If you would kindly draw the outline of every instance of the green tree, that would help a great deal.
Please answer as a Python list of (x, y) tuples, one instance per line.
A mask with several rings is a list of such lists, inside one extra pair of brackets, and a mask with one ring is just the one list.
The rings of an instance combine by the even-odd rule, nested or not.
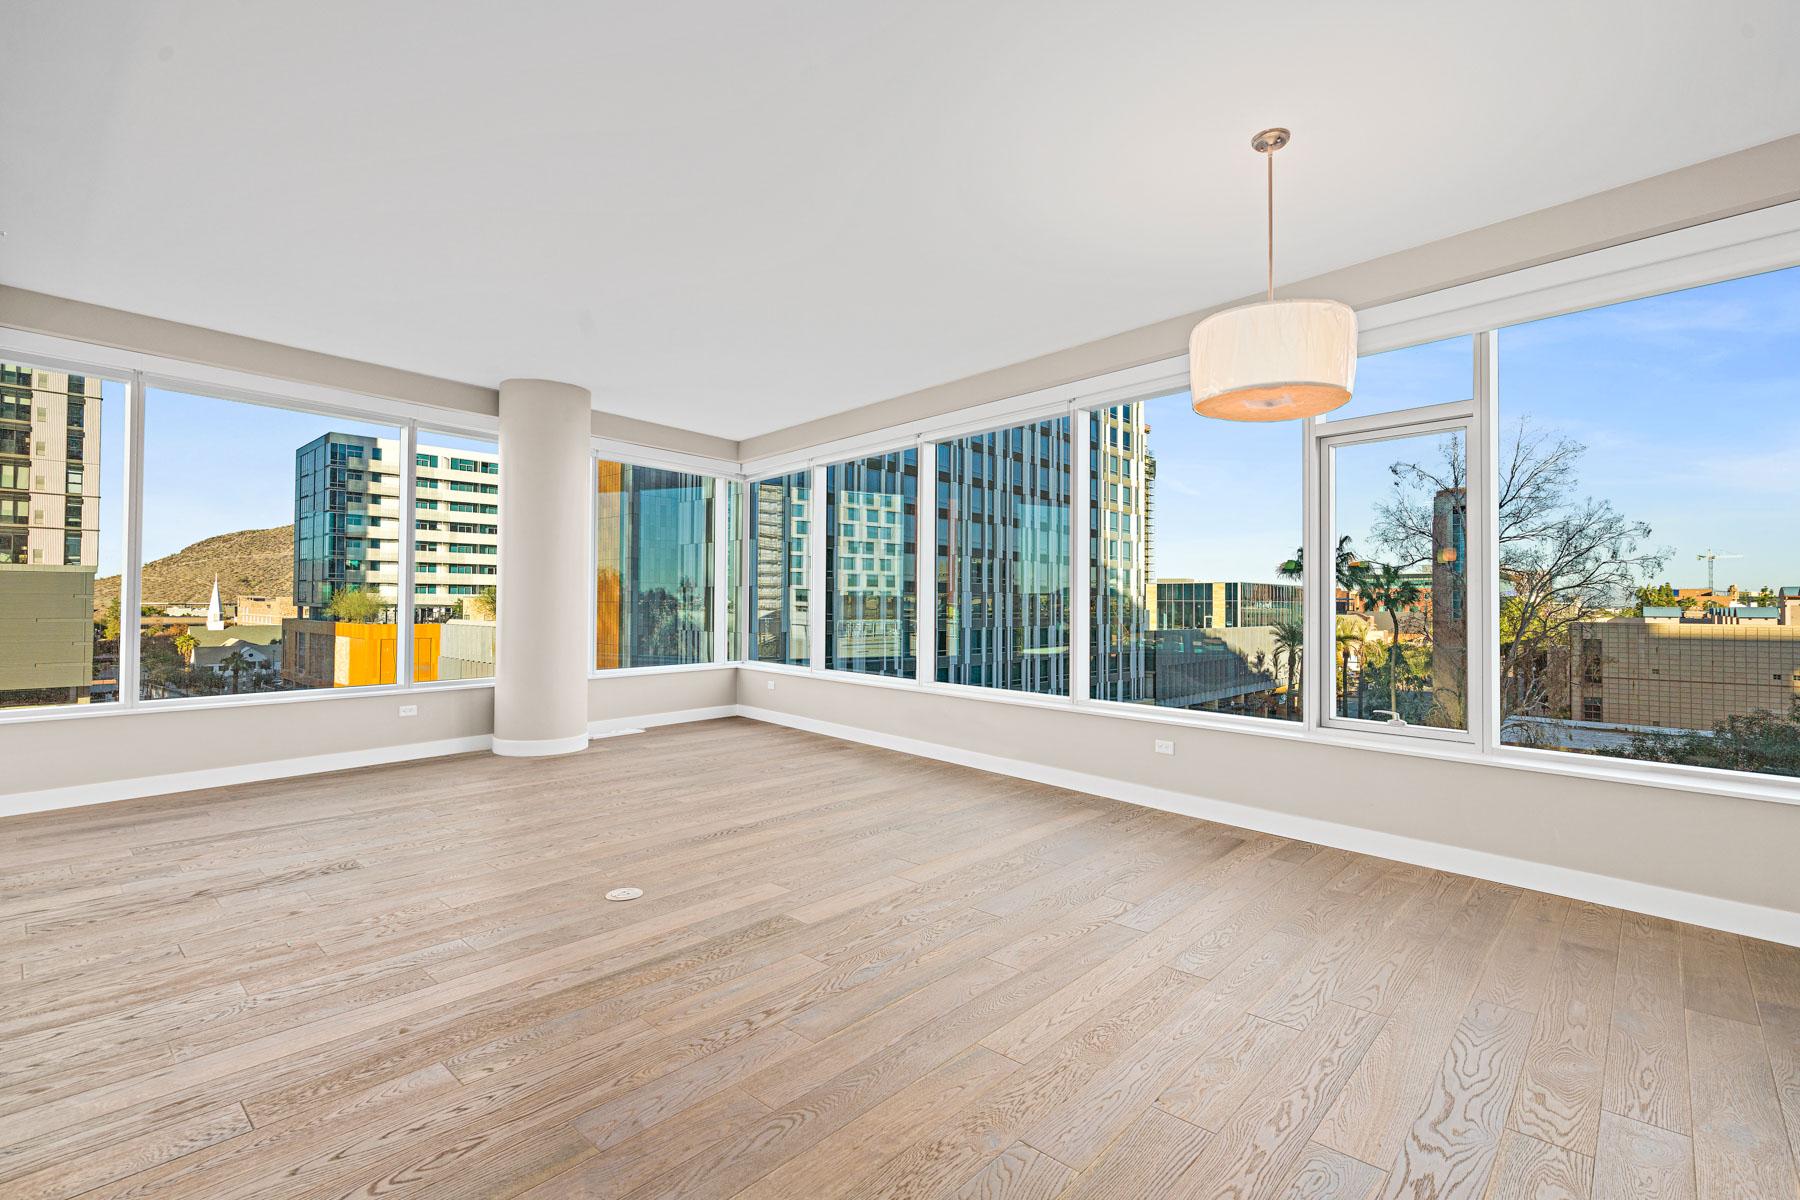
[(1334, 649), (1338, 667), (1337, 692), (1339, 713), (1344, 712), (1348, 686), (1348, 659), (1351, 652), (1361, 646), (1366, 641), (1363, 623), (1353, 618), (1341, 616), (1336, 619), (1334, 634)]
[[(1369, 566), (1357, 557), (1352, 547), (1350, 535), (1342, 535), (1338, 540), (1335, 553), (1335, 577), (1337, 586), (1347, 592), (1355, 593), (1368, 573)], [(1304, 574), (1304, 549), (1297, 549), (1294, 556), (1277, 566), (1277, 573), (1284, 578), (1299, 580)]]
[(100, 623), (102, 637), (109, 640), (119, 639), (122, 627), (121, 604), (120, 600), (116, 595), (108, 603), (102, 613)]
[(1284, 707), (1286, 719), (1293, 720), (1295, 715), (1294, 709), (1296, 694), (1297, 674), (1304, 643), (1304, 629), (1302, 621), (1288, 616), (1276, 622), (1272, 627), (1275, 655), (1278, 662), (1285, 662), (1286, 678), (1285, 702)]
[[(1587, 447), (1571, 439), (1538, 428), (1522, 417), (1506, 434), (1500, 447), (1497, 497), (1499, 564), (1503, 592), (1500, 671), (1503, 713), (1547, 713), (1560, 674), (1554, 649), (1567, 646), (1573, 626), (1628, 605), (1640, 580), (1660, 569), (1670, 550), (1649, 547), (1650, 525), (1628, 519), (1607, 500), (1581, 495), (1578, 468)], [(1395, 483), (1389, 499), (1378, 506), (1373, 542), (1394, 554), (1402, 567), (1431, 562), (1435, 498), (1441, 491), (1466, 487), (1467, 465), (1460, 437), (1443, 440), (1439, 462), (1396, 462), (1389, 467)]]
[(1635, 734), (1628, 745), (1599, 750), (1602, 756), (1800, 777), (1800, 698), (1792, 702), (1786, 718), (1763, 708), (1744, 715), (1732, 715), (1716, 723), (1709, 732)]
[(359, 588), (348, 588), (333, 595), (328, 606), (329, 613), (336, 620), (349, 623), (369, 623), (378, 621), (387, 606), (378, 593)]
[(1398, 675), (1402, 660), (1398, 622), (1400, 612), (1417, 604), (1423, 596), (1423, 590), (1417, 580), (1407, 576), (1395, 564), (1374, 564), (1358, 589), (1359, 597), (1365, 606), (1387, 612), (1393, 627), (1393, 643), (1388, 657), (1389, 711), (1398, 714)]
[(243, 653), (242, 649), (235, 649), (222, 660), (221, 665), (229, 672), (231, 679), (231, 690), (233, 694), (238, 693), (240, 677), (243, 673), (254, 669), (254, 663)]
[(194, 651), (198, 643), (196, 638), (190, 633), (185, 631), (173, 638), (173, 643), (184, 659), (191, 663)]
[(1647, 585), (1636, 589), (1635, 594), (1637, 604), (1633, 615), (1642, 617), (1645, 607), (1677, 607), (1685, 609), (1696, 603), (1692, 598), (1681, 598), (1668, 582), (1655, 585)]
[(477, 593), (463, 598), (461, 606), (465, 617), (469, 619), (491, 622), (497, 620), (497, 589), (493, 586), (485, 586)]

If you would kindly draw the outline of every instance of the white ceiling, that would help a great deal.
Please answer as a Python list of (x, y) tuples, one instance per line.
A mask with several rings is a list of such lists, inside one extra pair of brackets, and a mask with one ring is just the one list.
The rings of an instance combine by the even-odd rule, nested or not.
[(1487, 3), (1097, 3), (1093, 0), (495, 3), (490, 0), (183, 4), (0, 0), (7, 45), (0, 92), (0, 282), (474, 383), (531, 374), (590, 387), (598, 408), (740, 439), (1156, 321), (1253, 291), (1262, 283), (1262, 170), (1247, 137), (1269, 123), (1293, 126), (1296, 142), (1278, 158), (1279, 276), (1298, 279), (1800, 131), (1800, 5), (1788, 0), (1491, 0)]

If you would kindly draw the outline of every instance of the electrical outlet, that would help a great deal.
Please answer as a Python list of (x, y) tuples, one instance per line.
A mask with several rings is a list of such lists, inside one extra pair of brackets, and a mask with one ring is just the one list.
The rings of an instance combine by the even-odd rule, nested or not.
[(416, 716), (418, 711), (417, 705), (411, 704), (399, 706), (398, 715), (403, 718)]
[(1154, 747), (1155, 753), (1162, 755), (1173, 755), (1175, 751), (1173, 740), (1167, 740), (1157, 739), (1154, 743)]
[(770, 679), (767, 683), (767, 690), (776, 690), (776, 682)]

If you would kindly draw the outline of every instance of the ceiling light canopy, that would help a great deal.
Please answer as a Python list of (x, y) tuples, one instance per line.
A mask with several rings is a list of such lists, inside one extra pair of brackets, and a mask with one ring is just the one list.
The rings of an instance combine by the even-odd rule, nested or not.
[(1313, 299), (1275, 301), (1273, 279), (1273, 155), (1291, 140), (1288, 129), (1276, 128), (1260, 131), (1251, 142), (1254, 149), (1265, 155), (1268, 166), (1268, 299), (1210, 315), (1195, 326), (1190, 341), (1191, 391), (1194, 411), (1203, 416), (1242, 421), (1279, 421), (1317, 415), (1340, 407), (1351, 398), (1356, 365), (1356, 321), (1353, 311), (1341, 302)]

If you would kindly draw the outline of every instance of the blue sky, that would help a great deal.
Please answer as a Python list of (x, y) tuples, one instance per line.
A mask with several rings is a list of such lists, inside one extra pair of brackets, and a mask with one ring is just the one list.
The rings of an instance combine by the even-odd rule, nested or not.
[[(399, 435), (395, 427), (153, 389), (148, 390), (145, 420), (144, 561), (153, 561), (202, 539), (221, 533), (293, 523), (294, 451), (327, 431), (394, 439)], [(100, 575), (117, 574), (122, 557), (120, 530), (123, 430), (122, 403), (103, 404), (103, 520)], [(422, 430), (420, 448), (493, 450), (493, 445)], [(122, 388), (107, 383), (103, 399), (122, 398)]]
[[(1719, 581), (1753, 588), (1800, 584), (1800, 267), (1513, 327), (1500, 333), (1501, 422), (1508, 430), (1519, 416), (1585, 444), (1581, 489), (1652, 525), (1652, 544), (1672, 550), (1660, 579), (1689, 587), (1705, 583), (1705, 565), (1695, 557), (1709, 548), (1743, 557), (1719, 562)], [(1195, 417), (1185, 393), (1149, 401), (1150, 444), (1158, 459), (1156, 571), (1162, 577), (1268, 580), (1300, 541), (1301, 431), (1298, 423), (1230, 423)], [(392, 428), (152, 390), (147, 411), (145, 558), (149, 561), (216, 533), (290, 522), (294, 449), (329, 429), (394, 437)], [(1470, 339), (1460, 338), (1365, 358), (1359, 365), (1356, 395), (1341, 417), (1468, 398), (1471, 382)], [(117, 573), (120, 554), (122, 412), (117, 385), (106, 384), (104, 411), (102, 574)], [(1388, 478), (1370, 453), (1367, 470), (1345, 459), (1339, 505), (1352, 531)], [(435, 445), (461, 447), (461, 439), (432, 435)]]
[[(1743, 556), (1718, 562), (1719, 586), (1800, 586), (1800, 267), (1511, 327), (1499, 333), (1500, 416), (1504, 438), (1520, 417), (1588, 447), (1579, 469), (1581, 494), (1608, 499), (1627, 517), (1651, 525), (1651, 544), (1672, 551), (1655, 579), (1681, 586), (1704, 586), (1707, 566), (1695, 557), (1709, 549)], [(1165, 577), (1264, 579), (1299, 538), (1299, 431), (1297, 425), (1241, 425), (1193, 417), (1185, 394), (1151, 402), (1151, 445), (1158, 458), (1156, 572)], [(1471, 339), (1459, 338), (1364, 358), (1359, 364), (1355, 398), (1337, 414), (1345, 417), (1468, 398), (1472, 383)], [(1389, 478), (1374, 449), (1340, 457), (1339, 509), (1346, 532), (1358, 533)], [(1389, 457), (1416, 458), (1422, 449), (1413, 443)]]

